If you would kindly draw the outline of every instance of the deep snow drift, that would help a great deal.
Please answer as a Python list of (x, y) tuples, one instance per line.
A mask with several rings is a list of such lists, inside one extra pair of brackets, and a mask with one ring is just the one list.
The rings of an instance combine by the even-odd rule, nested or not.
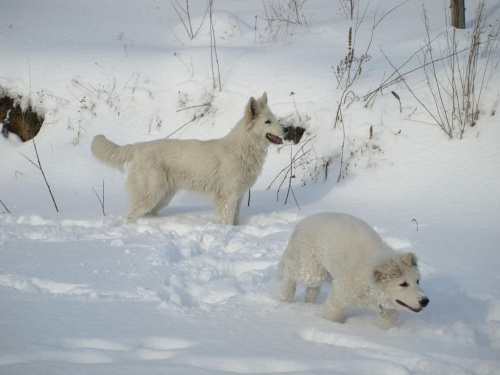
[[(20, 95), (45, 114), (45, 123), (35, 139), (39, 157), (60, 212), (55, 208), (39, 169), (33, 143), (0, 137), (0, 201), (0, 262), (0, 374), (170, 374), (271, 373), (318, 374), (498, 374), (500, 366), (500, 292), (499, 288), (500, 158), (498, 115), (491, 115), (500, 87), (499, 67), (492, 66), (482, 93), (483, 110), (475, 127), (466, 129), (463, 139), (451, 139), (437, 127), (401, 82), (384, 91), (369, 109), (361, 98), (394, 71), (385, 57), (399, 67), (425, 43), (421, 2), (412, 2), (372, 1), (356, 35), (357, 57), (365, 51), (371, 37), (373, 22), (385, 16), (373, 33), (370, 56), (343, 112), (346, 135), (343, 179), (338, 182), (343, 129), (334, 123), (340, 93), (334, 71), (347, 52), (348, 29), (356, 23), (346, 18), (338, 2), (309, 0), (303, 8), (308, 23), (287, 29), (285, 40), (269, 41), (262, 2), (215, 0), (213, 16), (222, 90), (213, 89), (209, 21), (204, 2), (191, 3), (193, 28), (204, 22), (197, 36), (191, 40), (169, 1), (22, 1), (0, 3), (0, 88), (12, 95)], [(99, 133), (120, 144), (169, 137), (208, 139), (224, 136), (239, 119), (250, 96), (260, 96), (265, 90), (275, 115), (308, 127), (302, 143), (271, 148), (262, 173), (242, 210), (242, 226), (220, 226), (214, 208), (201, 197), (180, 193), (156, 218), (143, 218), (134, 224), (123, 223), (128, 210), (124, 188), (125, 174), (99, 163), (90, 153), (90, 141)], [(356, 309), (342, 325), (323, 319), (323, 304), (329, 287), (325, 286), (316, 305), (303, 303), (303, 288), (292, 304), (279, 304), (276, 266), (297, 221), (320, 211), (342, 211), (365, 219), (394, 249), (418, 254), (423, 287), (431, 302), (421, 314), (402, 313), (400, 327), (386, 331), (378, 329), (372, 312)], [(445, 3), (426, 4), (432, 37), (445, 31)], [(430, 100), (422, 69), (407, 76), (410, 87), (427, 105)], [(285, 204), (289, 180), (277, 175), (290, 165), (290, 155), (306, 153), (304, 164), (293, 164), (292, 191)], [(492, 23), (500, 17), (499, 7), (489, 3), (485, 11)], [(408, 71), (420, 65), (417, 56), (404, 67)], [(104, 180), (105, 217), (97, 196), (102, 197)], [(330, 156), (327, 179), (321, 164)], [(467, 9), (470, 28), (474, 11)], [(401, 109), (391, 90), (400, 97)], [(498, 46), (492, 56), (498, 61)], [(465, 39), (470, 29), (459, 34)]]

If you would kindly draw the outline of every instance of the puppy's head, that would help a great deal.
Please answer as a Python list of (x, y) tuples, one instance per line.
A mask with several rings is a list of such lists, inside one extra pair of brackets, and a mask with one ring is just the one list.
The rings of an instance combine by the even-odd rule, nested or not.
[(429, 299), (425, 295), (420, 286), (420, 275), (417, 264), (417, 257), (412, 253), (397, 255), (384, 261), (375, 267), (373, 274), (373, 279), (375, 283), (383, 292), (385, 296), (385, 302), (389, 305), (383, 307), (410, 311), (415, 312), (420, 312), (429, 303)]

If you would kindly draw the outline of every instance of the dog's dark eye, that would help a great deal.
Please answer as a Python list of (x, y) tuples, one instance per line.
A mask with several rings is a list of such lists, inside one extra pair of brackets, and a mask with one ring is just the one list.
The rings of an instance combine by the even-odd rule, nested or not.
[(270, 124), (271, 122), (271, 120), (269, 120), (265, 121), (266, 124)]
[(421, 280), (417, 280), (416, 282), (419, 286), (420, 281)]
[(408, 287), (408, 283), (406, 282), (404, 282), (399, 285), (402, 287)]

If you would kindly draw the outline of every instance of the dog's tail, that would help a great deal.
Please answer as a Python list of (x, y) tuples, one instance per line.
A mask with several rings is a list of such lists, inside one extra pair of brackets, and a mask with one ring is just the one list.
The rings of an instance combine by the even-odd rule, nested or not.
[(135, 149), (134, 145), (130, 145), (120, 146), (110, 141), (103, 135), (96, 135), (93, 140), (91, 146), (92, 153), (99, 159), (103, 162), (108, 164), (116, 168), (123, 170), (124, 165), (132, 160), (134, 155)]
[(284, 279), (285, 273), (285, 262), (283, 258), (284, 257), (282, 257), (277, 267), (276, 274), (277, 279), (280, 281)]

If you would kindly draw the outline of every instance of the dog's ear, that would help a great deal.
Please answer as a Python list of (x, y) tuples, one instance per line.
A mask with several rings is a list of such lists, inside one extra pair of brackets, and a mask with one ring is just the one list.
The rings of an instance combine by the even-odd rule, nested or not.
[(247, 105), (245, 112), (245, 114), (249, 122), (259, 115), (261, 111), (261, 109), (258, 102), (257, 101), (254, 97), (251, 97)]
[(394, 278), (401, 276), (402, 272), (398, 266), (393, 260), (389, 260), (380, 264), (374, 269), (373, 274), (373, 278), (376, 283), (383, 283)]
[(259, 105), (263, 108), (267, 107), (267, 94), (265, 91), (260, 98), (258, 100)]
[(417, 266), (417, 259), (416, 255), (410, 252), (406, 254), (405, 254), (403, 258), (403, 263), (408, 266), (410, 267), (413, 266)]

